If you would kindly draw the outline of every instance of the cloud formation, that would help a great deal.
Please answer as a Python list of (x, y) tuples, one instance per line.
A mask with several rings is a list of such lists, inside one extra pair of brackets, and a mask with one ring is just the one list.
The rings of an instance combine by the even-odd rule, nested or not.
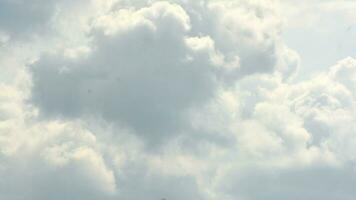
[(0, 79), (0, 199), (18, 200), (23, 199), (77, 199), (106, 200), (117, 199), (134, 200), (157, 199), (175, 200), (186, 199), (223, 200), (302, 199), (348, 200), (356, 196), (352, 186), (356, 183), (354, 156), (356, 121), (355, 102), (356, 60), (349, 56), (309, 80), (295, 80), (300, 64), (300, 56), (284, 42), (282, 36), (284, 26), (279, 7), (287, 6), (278, 1), (204, 1), (190, 2), (181, 0), (171, 1), (116, 1), (82, 0), (77, 2), (67, 1), (14, 1), (0, 0), (0, 61), (5, 72)]

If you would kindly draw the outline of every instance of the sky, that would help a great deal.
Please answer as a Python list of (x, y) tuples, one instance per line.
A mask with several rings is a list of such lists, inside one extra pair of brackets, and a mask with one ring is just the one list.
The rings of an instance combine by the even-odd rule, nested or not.
[(299, 74), (299, 78), (310, 78), (311, 75), (307, 76), (312, 70), (314, 74), (326, 69), (335, 64), (335, 62), (349, 56), (355, 57), (355, 51), (356, 41), (349, 39), (356, 37), (356, 23), (354, 9), (355, 11), (355, 1), (301, 1), (302, 5), (298, 9), (292, 8), (283, 10), (282, 12), (288, 12), (292, 9), (294, 9), (294, 14), (282, 14), (285, 18), (285, 27), (282, 36), (289, 47), (297, 51), (301, 58), (301, 71)]
[(263, 200), (351, 200), (355, 199), (356, 171), (356, 46), (356, 1), (348, 0), (127, 0), (0, 0), (0, 200)]

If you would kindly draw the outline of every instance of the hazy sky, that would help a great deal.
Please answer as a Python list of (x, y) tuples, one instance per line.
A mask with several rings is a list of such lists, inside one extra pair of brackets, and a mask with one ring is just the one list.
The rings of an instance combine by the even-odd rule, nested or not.
[(178, 0), (0, 0), (0, 200), (256, 200), (353, 200), (356, 196), (356, 53), (356, 0)]
[[(283, 2), (292, 6), (288, 9), (282, 9), (282, 14), (285, 19), (285, 28), (282, 35), (285, 41), (289, 47), (297, 51), (301, 58), (301, 66), (299, 76), (305, 78), (305, 76), (310, 77), (310, 71), (316, 73), (327, 69), (339, 60), (349, 56), (356, 56), (355, 48), (356, 46), (356, 40), (352, 40), (351, 38), (356, 38), (356, 20), (355, 16), (356, 2), (352, 0), (350, 1), (329, 1), (300, 1), (294, 5), (290, 3)], [(295, 10), (292, 12), (289, 10)]]

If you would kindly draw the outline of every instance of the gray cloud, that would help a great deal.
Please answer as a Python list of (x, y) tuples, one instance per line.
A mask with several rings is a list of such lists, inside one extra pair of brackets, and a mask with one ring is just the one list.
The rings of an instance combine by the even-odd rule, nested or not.
[[(355, 60), (351, 58), (341, 60), (329, 69), (308, 80), (294, 80), (300, 61), (299, 55), (282, 41), (283, 21), (278, 11), (283, 4), (278, 1), (268, 2), (239, 0), (233, 1), (99, 1), (5, 1), (0, 1), (1, 10), (6, 8), (0, 20), (0, 29), (13, 37), (10, 43), (6, 43), (6, 37), (0, 38), (1, 48), (0, 63), (8, 65), (13, 75), (2, 75), (0, 79), (0, 187), (0, 199), (82, 199), (101, 200), (122, 199), (129, 200), (164, 199), (168, 200), (191, 199), (218, 200), (301, 199), (351, 199), (355, 195), (352, 187), (355, 183), (355, 96)], [(41, 35), (50, 25), (51, 29), (39, 40), (23, 40), (28, 35)], [(15, 23), (8, 24), (11, 15)]]
[[(191, 108), (208, 102), (215, 95), (218, 88), (232, 86), (235, 80), (248, 74), (272, 72), (277, 64), (277, 35), (265, 29), (261, 30), (258, 26), (273, 20), (272, 16), (268, 16), (265, 22), (261, 22), (254, 12), (249, 15), (240, 15), (247, 20), (251, 19), (254, 24), (250, 25), (236, 18), (230, 10), (221, 4), (204, 5), (207, 10), (202, 14), (213, 20), (213, 26), (202, 29), (194, 30), (199, 22), (179, 5), (163, 2), (159, 2), (136, 10), (120, 9), (105, 14), (93, 21), (93, 26), (90, 37), (94, 38), (88, 52), (75, 58), (69, 58), (59, 53), (52, 55), (42, 56), (31, 68), (33, 79), (32, 101), (46, 116), (77, 117), (94, 114), (132, 129), (139, 135), (154, 142), (182, 131), (184, 127), (189, 125), (185, 112)], [(231, 5), (236, 7), (236, 11), (247, 12), (247, 8)]]
[(244, 173), (229, 174), (228, 182), (223, 184), (227, 186), (224, 191), (233, 196), (233, 198), (254, 200), (271, 199), (289, 199), (293, 200), (302, 199), (308, 200), (319, 199), (329, 200), (336, 199), (351, 200), (355, 195), (352, 185), (354, 185), (356, 181), (355, 173), (353, 167), (337, 168), (325, 166), (318, 166), (314, 167), (311, 167), (295, 169), (257, 168), (251, 168), (243, 171)]
[[(33, 102), (50, 115), (58, 114), (75, 117), (92, 113), (101, 115), (106, 119), (118, 122), (133, 128), (141, 134), (159, 140), (157, 134), (163, 136), (174, 130), (178, 130), (183, 120), (181, 116), (186, 108), (205, 101), (213, 95), (217, 77), (214, 73), (214, 67), (209, 58), (210, 49), (195, 50), (186, 44), (185, 33), (189, 27), (189, 18), (181, 8), (166, 3), (162, 3), (130, 14), (138, 16), (138, 24), (114, 35), (106, 36), (99, 30), (96, 34), (95, 45), (87, 58), (79, 58), (72, 61), (59, 56), (49, 56), (41, 59), (32, 67), (34, 84), (33, 93)], [(204, 42), (198, 38), (196, 42)]]
[(50, 23), (50, 20), (55, 12), (55, 8), (56, 4), (55, 1), (49, 0), (50, 1), (38, 0), (29, 1), (19, 0), (0, 0), (0, 31), (4, 32), (11, 37), (27, 36), (32, 35), (34, 31), (44, 31), (45, 27)]

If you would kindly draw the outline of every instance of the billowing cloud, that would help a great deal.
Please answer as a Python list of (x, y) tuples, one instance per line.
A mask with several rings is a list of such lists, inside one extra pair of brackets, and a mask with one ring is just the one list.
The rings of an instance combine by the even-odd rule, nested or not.
[[(213, 20), (214, 25), (206, 30), (198, 28), (203, 21), (198, 21), (191, 16), (180, 5), (164, 2), (158, 2), (139, 9), (119, 9), (106, 13), (92, 21), (92, 29), (88, 37), (92, 37), (92, 42), (84, 49), (73, 50), (71, 55), (61, 51), (43, 56), (31, 67), (34, 85), (32, 93), (32, 102), (38, 106), (45, 115), (67, 117), (79, 117), (89, 115), (97, 115), (109, 120), (127, 127), (140, 135), (152, 140), (158, 140), (181, 131), (187, 125), (185, 112), (191, 108), (201, 105), (212, 99), (218, 89), (232, 86), (235, 80), (245, 75), (256, 73), (273, 72), (277, 65), (278, 59), (283, 60), (280, 65), (287, 74), (296, 64), (294, 56), (290, 56), (289, 50), (279, 44), (277, 33), (268, 29), (270, 26), (278, 28), (276, 20), (270, 13), (266, 12), (267, 17), (248, 12), (249, 6), (258, 9), (257, 5), (243, 5), (248, 8), (232, 4), (236, 9), (231, 11), (221, 4), (215, 4), (202, 5), (210, 12), (202, 14), (208, 17), (216, 16)], [(232, 13), (241, 12), (241, 20)], [(255, 24), (247, 24), (248, 20)], [(283, 50), (287, 53), (280, 54)]]
[(82, 199), (101, 200), (122, 199), (129, 200), (164, 199), (169, 200), (192, 199), (217, 200), (303, 199), (348, 200), (354, 198), (355, 170), (355, 91), (356, 61), (351, 57), (345, 58), (309, 79), (296, 79), (302, 58), (284, 42), (282, 34), (285, 23), (281, 9), (294, 2), (264, 1), (201, 1), (191, 2), (180, 0), (164, 1), (88, 0), (76, 1), (0, 1), (0, 40), (0, 63), (3, 67), (0, 82), (0, 199), (16, 200), (21, 199)]

